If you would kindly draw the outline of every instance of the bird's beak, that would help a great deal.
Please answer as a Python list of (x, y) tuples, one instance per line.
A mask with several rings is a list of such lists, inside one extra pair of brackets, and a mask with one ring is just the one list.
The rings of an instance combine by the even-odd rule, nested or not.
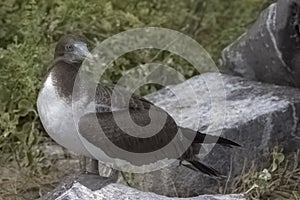
[(86, 44), (84, 43), (77, 43), (79, 44), (74, 44), (76, 51), (75, 49), (75, 54), (79, 57), (83, 59), (92, 59), (93, 57), (93, 56), (88, 49)]

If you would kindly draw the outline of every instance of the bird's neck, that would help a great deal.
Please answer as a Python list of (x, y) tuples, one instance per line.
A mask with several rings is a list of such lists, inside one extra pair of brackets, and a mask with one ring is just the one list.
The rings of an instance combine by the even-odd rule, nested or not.
[(54, 63), (50, 72), (53, 84), (53, 85), (56, 89), (56, 90), (60, 97), (64, 98), (66, 101), (70, 102), (72, 99), (72, 95), (73, 89), (77, 74), (78, 74), (81, 63), (75, 63), (71, 64), (66, 62), (62, 60), (59, 60)]

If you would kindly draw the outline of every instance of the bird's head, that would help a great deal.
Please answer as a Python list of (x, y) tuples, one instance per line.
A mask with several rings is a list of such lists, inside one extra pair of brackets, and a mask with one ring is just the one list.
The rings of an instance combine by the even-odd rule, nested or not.
[(56, 46), (54, 57), (56, 59), (60, 58), (64, 60), (66, 62), (71, 64), (76, 63), (82, 63), (85, 58), (92, 58), (92, 54), (89, 51), (87, 45), (83, 40), (76, 36), (72, 35), (66, 35), (61, 38), (58, 42)]

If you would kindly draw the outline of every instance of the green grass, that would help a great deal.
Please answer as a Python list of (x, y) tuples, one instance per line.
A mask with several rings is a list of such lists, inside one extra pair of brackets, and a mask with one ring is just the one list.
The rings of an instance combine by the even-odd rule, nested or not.
[(300, 171), (299, 160), (300, 156), (299, 151), (292, 156), (287, 159), (282, 152), (275, 148), (270, 156), (271, 163), (268, 168), (261, 169), (254, 166), (248, 172), (244, 172), (241, 176), (236, 178), (232, 185), (228, 188), (227, 193), (242, 193), (246, 194), (247, 199), (254, 200), (259, 200), (257, 199), (266, 200), (300, 200)]
[(69, 175), (78, 172), (80, 168), (80, 166), (78, 158), (73, 158), (71, 159), (61, 159), (56, 162), (52, 162), (47, 170), (37, 170), (33, 173), (31, 169), (25, 168), (21, 170), (16, 165), (16, 163), (11, 162), (4, 165), (0, 165), (1, 174), (0, 185), (0, 200), (23, 200), (36, 199), (50, 192), (61, 183), (62, 179), (63, 179)]

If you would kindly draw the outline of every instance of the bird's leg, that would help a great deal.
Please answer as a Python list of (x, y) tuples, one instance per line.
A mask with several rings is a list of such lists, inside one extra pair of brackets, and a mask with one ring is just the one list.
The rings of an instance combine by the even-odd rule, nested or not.
[(88, 171), (88, 173), (95, 174), (99, 175), (99, 167), (98, 160), (93, 159), (91, 160), (90, 171)]
[(182, 160), (179, 161), (179, 166), (183, 165), (182, 164)]
[(130, 187), (132, 187), (132, 186), (127, 179), (127, 178), (124, 172), (122, 171), (120, 171), (120, 173), (122, 177), (126, 184)]
[(179, 166), (181, 166), (183, 161), (183, 159), (181, 158), (179, 158)]
[(87, 163), (86, 159), (88, 159), (84, 156), (80, 156), (80, 163), (79, 161), (80, 165), (80, 169), (82, 173), (86, 173), (87, 172), (86, 168), (87, 170)]

